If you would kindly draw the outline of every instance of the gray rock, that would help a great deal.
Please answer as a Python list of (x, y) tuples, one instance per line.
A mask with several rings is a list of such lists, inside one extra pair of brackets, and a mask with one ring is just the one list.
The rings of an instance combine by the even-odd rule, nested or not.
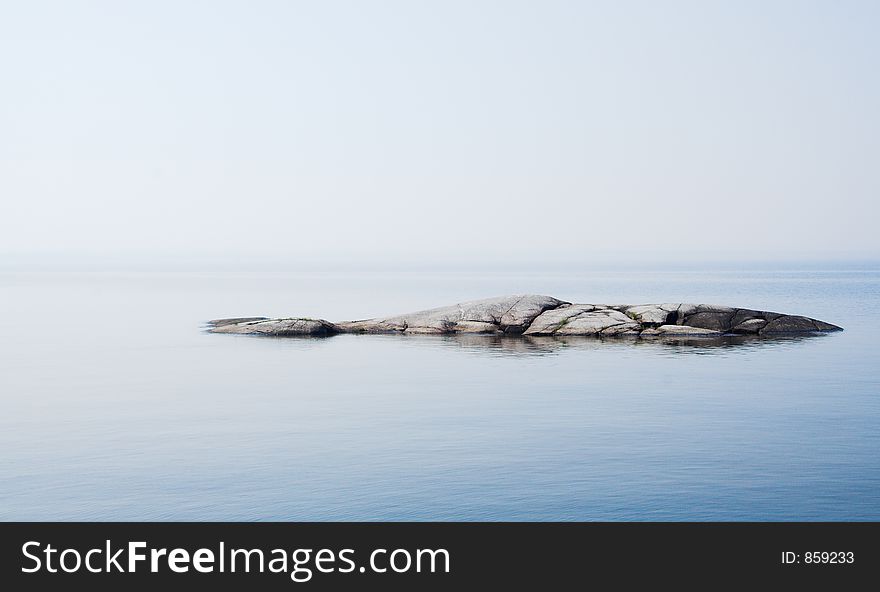
[(678, 335), (687, 336), (717, 336), (721, 334), (721, 332), (715, 330), (685, 325), (662, 325), (657, 330), (658, 334), (662, 336), (674, 336)]
[(641, 325), (622, 312), (610, 308), (596, 311), (585, 312), (569, 320), (557, 329), (553, 334), (558, 335), (595, 335), (599, 334), (614, 335), (626, 332), (637, 332), (641, 329)]
[(499, 333), (499, 327), (493, 323), (476, 321), (458, 321), (453, 328), (454, 330), (449, 332), (470, 333)]
[(366, 332), (371, 333), (401, 331), (424, 333), (484, 332), (499, 332), (513, 334), (523, 333), (537, 316), (547, 310), (556, 308), (567, 303), (548, 296), (522, 295), (465, 302), (451, 306), (431, 309), (393, 317), (338, 323), (341, 329), (348, 332)]
[(712, 330), (722, 332), (730, 329), (733, 313), (717, 312), (710, 312), (698, 312), (688, 316), (682, 320), (682, 325)]
[(815, 324), (817, 330), (821, 332), (834, 331), (839, 331), (843, 329), (838, 326), (818, 320), (814, 319), (810, 319)]
[(628, 307), (624, 310), (629, 316), (646, 326), (658, 326), (672, 322), (674, 324), (673, 318), (677, 318), (678, 312), (679, 304), (667, 304), (656, 305), (641, 305)]
[(733, 327), (732, 332), (738, 334), (756, 334), (767, 325), (767, 321), (762, 318), (751, 318), (749, 319), (737, 324)]
[(290, 318), (288, 319), (262, 319), (234, 322), (238, 319), (223, 319), (211, 322), (212, 326), (211, 331), (217, 333), (251, 334), (283, 337), (294, 336), (327, 336), (340, 332), (334, 324), (327, 321), (303, 318)]
[(270, 320), (266, 317), (238, 317), (240, 318), (218, 319), (209, 321), (208, 324), (213, 327), (220, 327), (228, 325), (248, 323), (249, 322), (257, 321)]
[(765, 312), (748, 309), (737, 309), (730, 322), (732, 327), (736, 327), (748, 321), (757, 319), (766, 320)]
[(545, 311), (534, 319), (524, 334), (529, 335), (550, 335), (555, 333), (559, 329), (568, 323), (574, 318), (585, 313), (593, 311), (597, 309), (596, 305), (575, 305), (563, 305), (557, 308)]
[(643, 328), (637, 323), (625, 323), (621, 324), (613, 325), (603, 330), (599, 335), (604, 336), (639, 336)]
[(808, 318), (800, 316), (782, 315), (768, 322), (766, 326), (762, 329), (761, 334), (772, 333), (785, 333), (809, 331), (815, 331), (819, 330), (814, 321)]
[(573, 304), (548, 296), (520, 295), (465, 302), (449, 306), (389, 317), (333, 323), (324, 320), (301, 318), (269, 319), (262, 317), (220, 319), (209, 322), (209, 330), (213, 332), (281, 336), (325, 336), (339, 333), (473, 334), (544, 336), (612, 336), (639, 335), (643, 337), (684, 336), (717, 336), (725, 334), (760, 335), (779, 333), (837, 331), (841, 327), (806, 317), (715, 305), (676, 303), (633, 305)]
[(519, 298), (504, 314), (500, 320), (501, 329), (506, 333), (522, 333), (528, 329), (533, 320), (545, 311), (556, 308), (567, 303), (548, 296), (525, 295)]
[[(406, 322), (400, 318), (393, 318), (389, 319), (372, 319), (353, 321), (344, 321), (337, 324), (341, 331), (351, 333), (383, 333), (402, 332), (408, 329)], [(416, 332), (416, 328), (412, 327), (411, 332)]]
[(683, 324), (683, 320), (686, 316), (694, 314), (697, 310), (699, 306), (698, 304), (686, 303), (680, 303), (677, 312), (677, 324)]

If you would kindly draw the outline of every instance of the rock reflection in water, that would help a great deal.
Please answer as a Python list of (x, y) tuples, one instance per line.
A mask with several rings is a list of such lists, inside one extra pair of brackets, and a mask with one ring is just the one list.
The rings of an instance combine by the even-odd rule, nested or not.
[[(611, 347), (667, 348), (681, 354), (710, 354), (733, 348), (754, 349), (788, 346), (814, 339), (829, 338), (828, 334), (810, 333), (764, 336), (742, 335), (726, 335), (714, 337), (699, 337), (677, 336), (644, 338), (619, 336), (603, 339), (590, 336), (511, 336), (487, 334), (472, 334), (455, 333), (439, 335), (374, 335), (356, 337), (362, 339), (400, 339), (413, 345), (455, 347), (477, 353), (510, 356), (525, 356), (553, 354), (571, 348), (582, 350), (598, 350)], [(305, 338), (320, 342), (322, 338)]]

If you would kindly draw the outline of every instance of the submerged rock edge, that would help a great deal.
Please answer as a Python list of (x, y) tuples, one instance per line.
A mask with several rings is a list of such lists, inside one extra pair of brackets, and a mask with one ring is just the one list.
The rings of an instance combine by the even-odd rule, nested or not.
[(578, 335), (604, 337), (629, 336), (647, 338), (657, 338), (677, 336), (698, 337), (715, 337), (725, 335), (769, 335), (839, 331), (841, 327), (809, 317), (774, 312), (707, 304), (671, 303), (632, 305), (575, 304), (544, 295), (516, 295), (458, 303), (454, 305), (387, 317), (338, 322), (298, 317), (285, 318), (243, 317), (208, 321), (208, 332), (284, 337), (299, 336), (328, 336), (341, 333), (362, 333), (453, 334), (457, 333), (541, 336), (565, 336)]

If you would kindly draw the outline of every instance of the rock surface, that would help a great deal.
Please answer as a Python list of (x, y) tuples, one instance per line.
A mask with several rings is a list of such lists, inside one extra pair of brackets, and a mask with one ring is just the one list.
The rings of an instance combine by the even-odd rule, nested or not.
[(244, 319), (222, 319), (210, 321), (211, 331), (217, 333), (254, 334), (283, 337), (290, 336), (328, 336), (339, 332), (335, 325), (323, 320), (300, 318), (270, 319), (257, 317)]
[(455, 305), (389, 317), (333, 323), (318, 319), (296, 318), (270, 319), (263, 317), (220, 319), (209, 321), (209, 331), (217, 333), (252, 334), (274, 336), (329, 336), (337, 333), (488, 334), (539, 336), (636, 336), (644, 338), (671, 336), (719, 336), (727, 334), (756, 335), (836, 331), (842, 328), (825, 322), (801, 316), (705, 304), (673, 303), (637, 305), (574, 304), (551, 297), (538, 295), (519, 295), (466, 302)]
[(465, 302), (454, 305), (386, 318), (341, 322), (336, 325), (343, 332), (355, 332), (378, 333), (393, 331), (403, 331), (413, 333), (452, 333), (457, 332), (522, 334), (536, 318), (546, 311), (553, 310), (566, 303), (548, 296), (524, 295)]

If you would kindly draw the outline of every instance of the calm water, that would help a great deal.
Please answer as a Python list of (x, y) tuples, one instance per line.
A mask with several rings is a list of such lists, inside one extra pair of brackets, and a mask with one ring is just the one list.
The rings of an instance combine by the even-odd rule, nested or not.
[[(710, 272), (700, 271), (656, 273), (500, 274), (446, 274), (0, 273), (0, 303), (4, 311), (0, 365), (0, 520), (173, 520), (880, 520), (880, 375), (876, 345), (880, 335), (880, 273), (873, 271)], [(294, 314), (338, 320), (409, 311), (474, 298), (521, 292), (543, 293), (578, 302), (700, 301), (805, 314), (844, 326), (846, 332), (812, 338), (705, 346), (616, 342), (381, 336), (338, 336), (327, 339), (270, 339), (202, 333), (202, 322), (213, 317)]]

